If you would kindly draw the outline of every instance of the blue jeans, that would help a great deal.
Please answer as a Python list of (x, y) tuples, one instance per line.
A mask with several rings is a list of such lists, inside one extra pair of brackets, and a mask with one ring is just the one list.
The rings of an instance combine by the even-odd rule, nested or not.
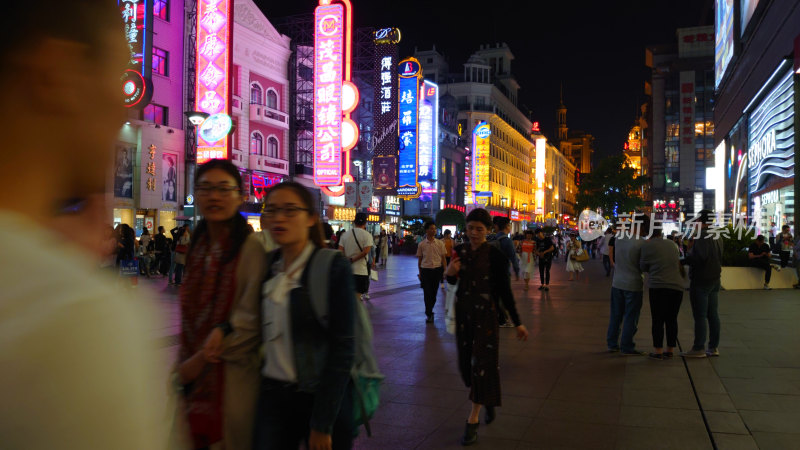
[[(607, 345), (609, 349), (619, 349), (624, 352), (631, 352), (636, 350), (633, 338), (637, 331), (639, 317), (643, 301), (643, 291), (628, 291), (612, 287), (611, 293), (610, 312), (610, 317), (607, 335)], [(620, 328), (622, 328), (621, 345), (620, 344)]]
[(708, 325), (708, 348), (718, 348), (720, 337), (720, 320), (718, 310), (718, 295), (720, 288), (720, 281), (705, 284), (692, 284), (690, 287), (690, 298), (695, 324), (695, 337), (692, 350), (701, 350), (705, 349), (707, 327)]

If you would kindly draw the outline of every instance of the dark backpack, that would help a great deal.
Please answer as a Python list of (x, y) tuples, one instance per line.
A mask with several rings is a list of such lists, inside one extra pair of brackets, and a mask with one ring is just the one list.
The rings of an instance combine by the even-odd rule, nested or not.
[[(374, 416), (379, 404), (380, 385), (385, 377), (379, 371), (373, 348), (373, 334), (371, 322), (367, 310), (360, 301), (355, 300), (356, 316), (354, 323), (355, 349), (354, 363), (350, 373), (353, 383), (353, 421), (355, 428), (354, 433), (357, 434), (357, 429), (360, 425), (364, 425), (367, 435), (371, 437), (371, 428), (368, 421)], [(337, 250), (318, 248), (313, 253), (301, 277), (301, 284), (308, 289), (312, 309), (319, 324), (326, 330), (328, 329), (329, 292), (331, 267), (335, 257), (342, 253)], [(267, 267), (271, 267), (278, 251), (269, 254)], [(309, 283), (309, 277), (313, 273), (314, 283)]]

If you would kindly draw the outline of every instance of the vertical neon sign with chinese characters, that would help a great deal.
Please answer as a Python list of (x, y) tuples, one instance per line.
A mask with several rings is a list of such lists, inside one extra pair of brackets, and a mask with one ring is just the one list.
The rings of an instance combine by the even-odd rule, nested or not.
[(473, 176), (473, 194), (477, 197), (492, 196), (489, 185), (489, 173), (490, 141), (491, 129), (488, 123), (484, 122), (480, 122), (474, 129), (472, 138), (473, 142), (473, 149), (471, 163), (471, 168)]
[(358, 141), (358, 126), (350, 119), (350, 115), (357, 106), (359, 99), (358, 89), (351, 81), (351, 38), (352, 8), (349, 0), (339, 0), (340, 3), (333, 4), (333, 0), (321, 0), (315, 11), (314, 81), (314, 182), (328, 196), (340, 196), (344, 194), (344, 183), (354, 181), (350, 171), (350, 151)]
[(317, 7), (315, 14), (314, 109), (315, 113), (314, 132), (314, 183), (319, 186), (336, 186), (342, 183), (342, 111), (341, 107), (342, 97), (343, 71), (344, 9), (340, 4)]
[(393, 28), (385, 28), (376, 31), (374, 35), (375, 51), (374, 67), (375, 67), (373, 112), (374, 126), (371, 140), (368, 147), (373, 153), (373, 170), (374, 192), (380, 195), (395, 195), (397, 191), (398, 149), (398, 81), (397, 67), (398, 57), (398, 43), (400, 39), (400, 31)]
[(419, 180), (422, 187), (422, 194), (421, 198), (425, 201), (430, 201), (433, 193), (437, 191), (438, 145), (438, 85), (425, 79), (421, 85), (419, 115)]
[(545, 193), (544, 189), (546, 165), (546, 138), (538, 138), (535, 140), (536, 148), (536, 153), (535, 178), (536, 182), (535, 199), (536, 206), (535, 211), (536, 214), (544, 214)]
[(418, 198), (421, 190), (418, 180), (418, 164), (419, 160), (418, 145), (418, 119), (420, 78), (422, 70), (418, 60), (410, 57), (398, 63), (399, 85), (399, 166), (398, 194), (406, 199)]
[[(197, 9), (196, 75), (196, 86), (195, 109), (211, 115), (220, 114), (229, 114), (230, 104), (230, 56), (232, 5), (232, 0), (198, 0)], [(197, 163), (201, 164), (211, 159), (227, 159), (229, 139), (227, 135), (218, 141), (211, 143), (198, 136)]]
[(149, 103), (153, 91), (151, 79), (152, 61), (152, 23), (153, 19), (152, 0), (119, 0), (118, 5), (123, 23), (125, 40), (128, 47), (129, 56), (127, 67), (121, 78), (124, 105), (130, 108), (141, 109)]

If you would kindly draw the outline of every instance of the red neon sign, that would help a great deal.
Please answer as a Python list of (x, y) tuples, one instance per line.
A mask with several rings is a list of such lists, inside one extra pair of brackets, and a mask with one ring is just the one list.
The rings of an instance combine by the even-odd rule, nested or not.
[(535, 132), (540, 132), (540, 126), (539, 122), (533, 122), (532, 127), (532, 131)]
[[(230, 40), (232, 0), (199, 0), (197, 6), (196, 79), (195, 109), (212, 115), (220, 113), (229, 114), (230, 104)], [(228, 135), (214, 143), (210, 143), (197, 136), (197, 163), (201, 164), (211, 159), (227, 159), (229, 140)]]

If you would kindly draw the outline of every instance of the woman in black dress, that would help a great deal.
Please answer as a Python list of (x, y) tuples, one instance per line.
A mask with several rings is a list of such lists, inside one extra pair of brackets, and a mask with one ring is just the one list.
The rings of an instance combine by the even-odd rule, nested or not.
[(455, 254), (448, 267), (446, 274), (450, 283), (455, 283), (457, 276), (459, 284), (456, 296), (456, 334), (460, 372), (465, 385), (471, 388), (469, 397), (473, 404), (462, 441), (462, 445), (469, 445), (476, 442), (481, 407), (486, 406), (486, 424), (491, 423), (495, 417), (494, 407), (501, 405), (501, 396), (499, 372), (499, 325), (497, 317), (498, 300), (502, 302), (517, 330), (517, 339), (527, 340), (528, 332), (519, 319), (510, 285), (509, 261), (500, 250), (485, 240), (492, 226), (491, 216), (485, 209), (475, 209), (466, 217), (468, 241), (454, 249)]

